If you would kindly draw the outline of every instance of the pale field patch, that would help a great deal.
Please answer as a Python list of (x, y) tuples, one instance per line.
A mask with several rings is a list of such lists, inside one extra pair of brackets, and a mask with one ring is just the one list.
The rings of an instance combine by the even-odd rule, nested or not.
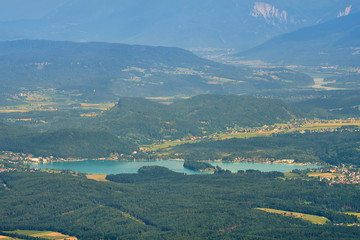
[(85, 109), (90, 110), (88, 109), (96, 110), (100, 110), (104, 111), (109, 109), (113, 107), (114, 105), (115, 107), (115, 103), (110, 102), (108, 103), (80, 103), (80, 104), (82, 108), (83, 109)]
[(108, 182), (108, 180), (106, 178), (107, 175), (105, 174), (88, 174), (85, 176), (89, 179), (97, 181)]
[(5, 240), (10, 240), (15, 239), (10, 237), (0, 235), (0, 239)]
[(172, 96), (167, 96), (169, 97), (147, 97), (144, 99), (153, 100), (172, 100), (176, 98)]
[(339, 176), (343, 176), (344, 175), (333, 173), (308, 173), (308, 176), (311, 177), (319, 177), (330, 178), (334, 178)]
[[(25, 230), (17, 230), (15, 231), (5, 231), (8, 233), (15, 233), (21, 235), (33, 237), (38, 237), (44, 239), (63, 240), (77, 240), (77, 238), (72, 236), (62, 234), (62, 233), (50, 231), (43, 231)], [(14, 239), (12, 238), (7, 238), (10, 239)]]
[(306, 214), (295, 212), (284, 211), (275, 209), (263, 208), (255, 208), (255, 209), (271, 213), (274, 213), (279, 214), (285, 216), (299, 218), (303, 220), (309, 221), (314, 224), (325, 224), (328, 222), (330, 222), (330, 220), (324, 217), (314, 215)]
[(360, 213), (354, 212), (344, 212), (349, 215), (353, 215), (358, 217), (360, 220)]

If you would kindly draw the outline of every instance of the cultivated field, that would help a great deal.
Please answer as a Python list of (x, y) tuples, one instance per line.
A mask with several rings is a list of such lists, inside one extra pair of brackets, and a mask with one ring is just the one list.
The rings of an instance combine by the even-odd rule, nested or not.
[(12, 240), (16, 238), (13, 238), (5, 236), (0, 235), (0, 239), (3, 240)]
[(108, 103), (99, 103), (97, 104), (93, 103), (95, 104), (85, 103), (80, 103), (80, 104), (83, 110), (84, 109), (100, 110), (104, 111), (109, 109), (115, 105), (115, 103), (110, 102)]
[(317, 177), (330, 178), (334, 178), (339, 176), (343, 176), (343, 175), (335, 173), (308, 173), (307, 175), (310, 177)]
[(22, 113), (36, 111), (45, 111), (72, 110), (95, 110), (102, 111), (107, 110), (115, 105), (115, 103), (109, 102), (101, 102), (91, 103), (83, 102), (82, 94), (72, 91), (62, 91), (54, 89), (44, 89), (40, 88), (36, 90), (24, 90), (20, 93), (12, 95), (7, 96), (7, 98), (0, 106), (0, 113)]
[[(343, 127), (355, 126), (360, 128), (360, 120), (351, 120), (347, 119), (345, 120), (333, 120), (329, 121), (323, 120), (323, 122), (318, 122), (316, 121), (300, 124), (300, 126), (294, 127), (290, 127), (289, 124), (276, 124), (267, 127), (267, 129), (260, 128), (254, 129), (250, 132), (233, 132), (229, 133), (211, 134), (205, 138), (209, 139), (216, 141), (217, 140), (223, 140), (235, 138), (243, 139), (257, 137), (268, 137), (274, 134), (283, 132), (284, 133), (300, 131), (320, 131), (318, 132), (327, 131), (330, 129), (337, 129)], [(191, 140), (189, 139), (187, 140), (168, 141), (151, 145), (141, 147), (146, 152), (151, 152), (161, 150), (165, 150), (172, 147), (183, 144), (190, 143), (194, 143), (202, 140), (197, 139)]]
[(346, 212), (346, 214), (357, 216), (360, 221), (360, 213), (354, 212)]
[[(78, 238), (67, 235), (62, 234), (57, 232), (47, 231), (42, 231), (24, 230), (18, 230), (14, 231), (5, 231), (5, 233), (13, 233), (26, 236), (42, 238), (43, 239), (62, 240), (78, 240), (76, 239)], [(13, 238), (8, 238), (11, 239)]]
[(85, 176), (89, 179), (97, 181), (107, 182), (108, 180), (106, 178), (107, 175), (105, 174), (88, 174)]
[(295, 212), (284, 211), (275, 209), (263, 208), (256, 208), (256, 209), (267, 212), (272, 213), (274, 213), (289, 217), (293, 217), (302, 219), (303, 220), (309, 221), (314, 224), (325, 224), (330, 221), (330, 220), (324, 217), (313, 215), (306, 214)]

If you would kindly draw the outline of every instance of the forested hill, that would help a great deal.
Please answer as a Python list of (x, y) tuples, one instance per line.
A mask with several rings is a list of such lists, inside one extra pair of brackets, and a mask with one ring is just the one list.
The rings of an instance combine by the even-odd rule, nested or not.
[(144, 97), (159, 96), (191, 96), (203, 93), (241, 93), (264, 89), (277, 89), (290, 86), (301, 86), (308, 85), (313, 81), (309, 76), (285, 69), (272, 69), (266, 72), (255, 69), (251, 69), (226, 65), (203, 59), (186, 50), (169, 47), (155, 47), (134, 45), (103, 43), (88, 43), (60, 42), (40, 40), (20, 40), (18, 41), (0, 42), (0, 73), (2, 77), (0, 84), (0, 89), (4, 89), (8, 92), (21, 89), (53, 88), (68, 91), (78, 92), (82, 98), (89, 99), (114, 101), (120, 96)]
[(294, 117), (301, 117), (302, 113), (295, 108), (289, 106), (279, 99), (257, 98), (249, 96), (225, 95), (200, 95), (187, 99), (179, 100), (169, 105), (152, 101), (147, 99), (126, 97), (120, 98), (118, 104), (96, 117), (84, 119), (79, 125), (82, 129), (62, 129), (54, 131), (38, 133), (33, 130), (24, 128), (17, 128), (0, 122), (0, 150), (26, 153), (41, 156), (72, 157), (81, 158), (93, 158), (106, 157), (113, 153), (131, 155), (133, 151), (137, 151), (138, 147), (134, 140), (142, 144), (164, 139), (172, 140), (195, 136), (200, 137), (222, 131), (227, 131), (231, 128), (252, 127), (257, 127), (289, 120)]
[(3, 138), (9, 138), (13, 136), (17, 136), (22, 134), (24, 130), (25, 131), (28, 131), (27, 129), (25, 130), (24, 129), (11, 126), (8, 125), (2, 122), (0, 122), (0, 136)]
[[(0, 230), (5, 231), (20, 229), (52, 230), (89, 240), (107, 239), (142, 240), (165, 239), (181, 240), (186, 239), (266, 239), (301, 240), (305, 239), (318, 240), (358, 240), (360, 228), (349, 224), (358, 224), (356, 217), (343, 212), (360, 212), (359, 189), (356, 185), (337, 184), (332, 186), (316, 180), (301, 180), (281, 179), (278, 172), (262, 173), (256, 171), (233, 174), (204, 174), (187, 175), (179, 174), (157, 167), (142, 168), (140, 174), (124, 174), (108, 176), (108, 179), (122, 183), (106, 182), (98, 182), (81, 177), (68, 174), (53, 174), (41, 172), (9, 173), (5, 172), (0, 174)], [(255, 208), (268, 208), (315, 215), (313, 219), (324, 217), (330, 220), (326, 225), (314, 224), (306, 220), (261, 211)]]
[(184, 100), (178, 101), (171, 105), (175, 115), (178, 113), (178, 117), (184, 116), (187, 119), (191, 121), (201, 121), (208, 122), (212, 127), (219, 128), (226, 126), (238, 125), (239, 126), (262, 126), (262, 125), (290, 119), (292, 114), (298, 114), (297, 110), (289, 106), (279, 99), (259, 98), (248, 96), (242, 96), (232, 95), (228, 96), (222, 95), (200, 95)]
[(39, 133), (32, 132), (24, 128), (20, 129), (14, 128), (0, 122), (0, 151), (9, 151), (25, 153), (43, 157), (50, 156), (68, 158), (91, 158), (108, 157), (112, 153), (124, 154), (128, 155), (139, 148), (129, 140), (121, 139), (107, 132), (94, 130), (87, 130), (65, 129), (53, 132)]
[(105, 112), (89, 124), (93, 127), (109, 130), (114, 134), (146, 139), (174, 139), (189, 136), (200, 136), (207, 135), (214, 132), (224, 130), (228, 127), (254, 127), (289, 120), (295, 115), (299, 116), (301, 113), (279, 100), (246, 96), (226, 95), (200, 95), (191, 98), (177, 101), (169, 105), (166, 105), (148, 100), (139, 98), (120, 98), (119, 103), (110, 110)]

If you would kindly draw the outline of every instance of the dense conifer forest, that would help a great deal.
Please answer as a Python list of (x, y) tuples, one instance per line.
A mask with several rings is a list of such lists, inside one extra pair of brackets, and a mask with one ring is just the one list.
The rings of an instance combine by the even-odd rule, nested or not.
[[(358, 223), (356, 217), (343, 213), (360, 211), (358, 198), (360, 191), (359, 186), (349, 185), (330, 186), (317, 180), (285, 179), (282, 173), (263, 173), (256, 171), (250, 171), (233, 174), (193, 175), (189, 176), (175, 173), (163, 168), (151, 167), (139, 170), (139, 174), (129, 174), (111, 175), (107, 177), (112, 182), (99, 182), (88, 180), (83, 176), (73, 176), (69, 174), (54, 174), (37, 172), (11, 173), (0, 173), (1, 188), (0, 203), (0, 230), (32, 229), (57, 231), (84, 239), (247, 239), (357, 239), (360, 233), (359, 227), (345, 225)], [(324, 225), (316, 225), (304, 220), (265, 212), (255, 209), (264, 207), (310, 214), (326, 217), (331, 221)]]
[(172, 156), (180, 157), (189, 160), (212, 160), (221, 159), (227, 161), (232, 161), (243, 158), (246, 159), (293, 159), (297, 162), (307, 162), (337, 165), (344, 164), (360, 165), (360, 153), (358, 149), (360, 142), (360, 136), (359, 131), (355, 128), (340, 130), (335, 132), (301, 133), (297, 133), (277, 134), (270, 137), (257, 137), (245, 139), (238, 139), (234, 138), (225, 140), (211, 141), (212, 140), (195, 143), (190, 143), (177, 146), (165, 150), (172, 152)]

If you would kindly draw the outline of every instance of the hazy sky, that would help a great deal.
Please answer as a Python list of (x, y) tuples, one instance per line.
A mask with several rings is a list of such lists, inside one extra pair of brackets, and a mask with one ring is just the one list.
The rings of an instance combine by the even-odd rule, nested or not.
[(275, 36), (326, 21), (355, 12), (360, 10), (360, 0), (238, 0), (0, 0), (0, 40), (37, 39), (79, 41), (98, 41), (161, 46), (173, 46), (185, 48), (213, 47), (218, 48), (234, 48), (238, 50), (245, 50), (256, 46)]
[(28, 1), (20, 0), (0, 0), (0, 21), (8, 21), (24, 19), (33, 19), (40, 18), (46, 15), (56, 8), (67, 2), (71, 0), (26, 0)]

